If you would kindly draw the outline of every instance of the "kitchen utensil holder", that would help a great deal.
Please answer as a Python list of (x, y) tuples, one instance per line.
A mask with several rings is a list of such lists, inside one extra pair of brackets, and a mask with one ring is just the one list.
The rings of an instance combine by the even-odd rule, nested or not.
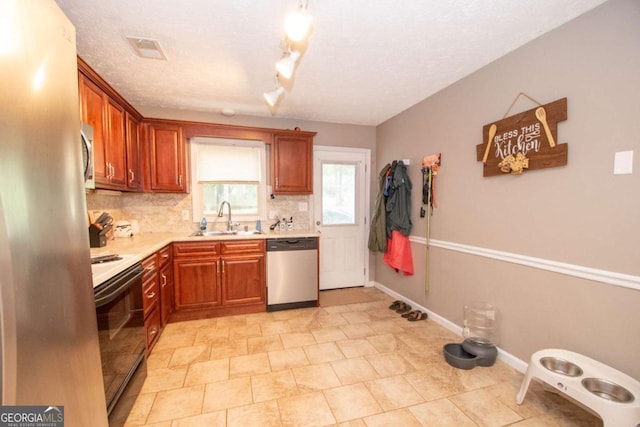
[(90, 247), (93, 248), (103, 247), (106, 246), (106, 233), (110, 230), (110, 226), (106, 228), (101, 228), (93, 224), (89, 225), (89, 233)]

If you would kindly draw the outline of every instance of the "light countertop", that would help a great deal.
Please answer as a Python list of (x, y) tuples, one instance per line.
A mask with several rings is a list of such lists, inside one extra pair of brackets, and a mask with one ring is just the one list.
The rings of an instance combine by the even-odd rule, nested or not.
[(106, 246), (99, 248), (91, 248), (91, 257), (116, 254), (125, 256), (125, 260), (110, 268), (105, 264), (92, 268), (94, 287), (114, 276), (118, 273), (153, 254), (167, 245), (176, 242), (218, 241), (268, 239), (273, 238), (288, 238), (319, 237), (317, 232), (294, 231), (275, 231), (262, 234), (246, 234), (203, 236), (186, 236), (182, 233), (144, 233), (125, 238), (117, 238), (108, 240)]

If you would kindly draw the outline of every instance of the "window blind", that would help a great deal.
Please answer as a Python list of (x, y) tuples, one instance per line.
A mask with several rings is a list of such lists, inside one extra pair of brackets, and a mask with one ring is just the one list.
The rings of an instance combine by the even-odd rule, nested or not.
[(244, 141), (242, 146), (226, 143), (222, 143), (217, 139), (215, 143), (205, 142), (200, 139), (197, 143), (197, 178), (199, 182), (215, 181), (222, 182), (259, 182), (262, 175), (261, 168), (261, 153), (265, 144), (259, 143), (253, 143), (248, 147)]

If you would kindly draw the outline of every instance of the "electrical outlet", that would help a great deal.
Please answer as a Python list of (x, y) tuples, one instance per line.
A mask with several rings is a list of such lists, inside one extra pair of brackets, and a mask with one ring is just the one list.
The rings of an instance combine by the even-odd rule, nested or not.
[(308, 210), (308, 203), (306, 202), (299, 202), (298, 205), (298, 211), (303, 212), (309, 211)]
[(182, 210), (182, 221), (189, 221), (190, 217), (190, 211), (188, 210)]
[(272, 210), (270, 211), (269, 212), (269, 219), (277, 219), (278, 217), (277, 211)]

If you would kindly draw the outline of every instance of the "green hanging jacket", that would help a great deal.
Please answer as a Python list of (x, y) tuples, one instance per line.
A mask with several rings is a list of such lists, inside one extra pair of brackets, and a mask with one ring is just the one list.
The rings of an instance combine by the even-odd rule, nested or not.
[(384, 200), (384, 192), (387, 173), (390, 169), (392, 165), (388, 164), (379, 172), (379, 191), (376, 200), (374, 209), (371, 220), (369, 237), (368, 242), (368, 248), (374, 252), (386, 252), (386, 210)]

